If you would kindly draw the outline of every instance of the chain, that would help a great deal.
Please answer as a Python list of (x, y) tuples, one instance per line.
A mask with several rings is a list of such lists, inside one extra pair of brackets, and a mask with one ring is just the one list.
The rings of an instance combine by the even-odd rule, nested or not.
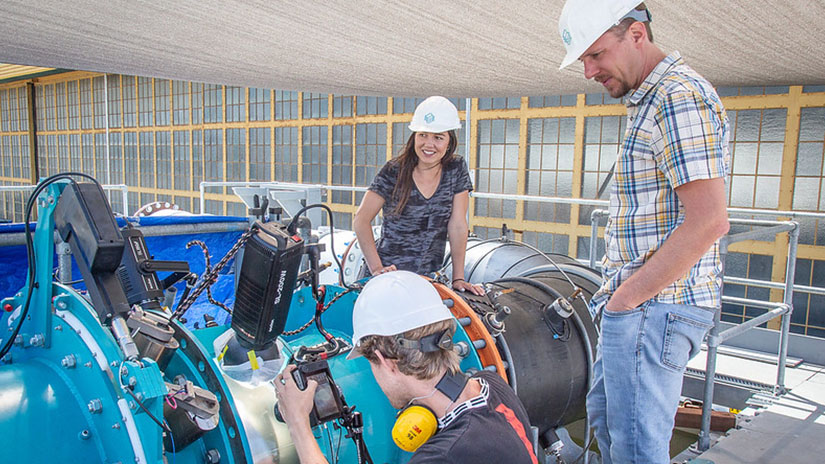
[[(186, 248), (196, 245), (201, 246), (205, 257), (206, 267), (199, 283), (186, 300), (180, 303), (173, 316), (175, 318), (180, 318), (189, 308), (205, 289), (206, 290), (217, 281), (218, 274), (246, 242), (249, 238), (257, 232), (257, 228), (251, 228), (243, 233), (239, 239), (217, 264), (212, 268), (210, 268), (210, 261), (207, 248), (204, 242), (198, 240), (194, 240), (187, 243)], [(211, 290), (208, 294), (210, 302), (217, 303), (211, 296)], [(221, 304), (220, 306), (231, 313), (228, 307)]]
[[(355, 290), (359, 290), (358, 286), (357, 287), (349, 288), (335, 295), (323, 308), (318, 315), (319, 316), (325, 312), (330, 307), (342, 297), (347, 294)], [(296, 335), (300, 333), (310, 327), (315, 320), (315, 315), (310, 320), (303, 325), (297, 329), (289, 331), (282, 332), (282, 335), (289, 336)]]

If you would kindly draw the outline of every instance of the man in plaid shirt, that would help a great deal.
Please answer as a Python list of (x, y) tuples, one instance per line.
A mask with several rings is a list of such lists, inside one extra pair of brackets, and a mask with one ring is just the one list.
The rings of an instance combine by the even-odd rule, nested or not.
[(667, 55), (652, 43), (649, 11), (636, 0), (568, 0), (560, 19), (560, 32), (568, 53), (562, 67), (577, 59), (583, 63), (585, 77), (599, 82), (613, 98), (624, 97), (628, 111), (627, 129), (616, 164), (609, 222), (605, 230), (606, 254), (603, 260), (603, 285), (590, 302), (592, 315), (602, 313), (600, 338), (587, 405), (604, 463), (669, 463), (669, 444), (686, 364), (697, 352), (720, 304), (722, 269), (717, 240), (728, 231), (725, 180), (729, 172), (728, 120), (720, 99), (711, 84), (685, 64), (678, 51)]

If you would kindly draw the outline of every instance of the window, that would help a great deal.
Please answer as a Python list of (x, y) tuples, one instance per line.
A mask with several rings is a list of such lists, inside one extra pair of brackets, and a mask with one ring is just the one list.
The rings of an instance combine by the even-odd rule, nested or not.
[(391, 154), (393, 158), (397, 157), (405, 147), (407, 142), (412, 134), (408, 127), (409, 123), (405, 122), (393, 123), (393, 141), (392, 152)]
[(521, 97), (498, 97), (494, 98), (478, 98), (478, 110), (504, 109), (518, 109), (521, 105)]
[[(332, 177), (331, 182), (334, 185), (344, 185), (349, 186), (353, 185), (353, 172), (352, 133), (353, 129), (351, 125), (332, 126), (332, 148), (331, 173)], [(336, 191), (331, 191), (331, 202), (335, 203), (352, 204), (352, 192)]]
[[(200, 184), (204, 179), (203, 146), (203, 134), (201, 130), (194, 130), (192, 133), (192, 184), (193, 190), (199, 190)], [(192, 212), (200, 213), (200, 206), (199, 202), (196, 202), (196, 209)]]
[(92, 133), (81, 133), (82, 145), (82, 172), (90, 175), (94, 177), (95, 175), (94, 141)]
[(203, 88), (203, 84), (193, 82), (191, 85), (192, 111), (192, 124), (201, 124), (203, 121), (203, 111), (204, 113), (203, 102), (204, 95)]
[(162, 189), (172, 189), (172, 158), (171, 135), (169, 131), (157, 131), (155, 135), (156, 163), (157, 188)]
[(226, 129), (226, 181), (246, 181), (246, 130), (242, 128), (237, 129)]
[[(137, 132), (124, 132), (123, 137), (124, 165), (124, 172), (130, 174), (125, 176), (125, 183), (129, 186), (139, 186), (137, 173), (139, 173), (138, 167), (139, 165)], [(130, 209), (133, 213), (136, 209)], [(134, 200), (136, 205), (137, 200)]]
[[(725, 275), (766, 281), (770, 281), (773, 262), (773, 256), (730, 252), (725, 261)], [(721, 320), (733, 323), (740, 323), (758, 316), (766, 312), (765, 308), (759, 308), (723, 302)], [(729, 296), (766, 301), (770, 301), (770, 289), (754, 286), (726, 283), (723, 292), (725, 296)], [(760, 326), (765, 328), (765, 323)]]
[[(141, 132), (139, 135), (140, 172), (140, 186), (144, 188), (155, 188), (155, 178), (154, 139), (153, 132)], [(142, 204), (146, 204), (142, 200)]]
[(0, 89), (0, 130), (4, 132), (9, 131), (9, 121), (10, 117), (9, 104), (9, 90), (5, 89)]
[(576, 106), (577, 102), (577, 94), (570, 94), (572, 95), (552, 96), (531, 96), (528, 100), (528, 107), (532, 108), (555, 107)]
[(56, 103), (56, 130), (64, 130), (67, 128), (66, 111), (66, 83), (60, 82), (55, 85)]
[[(793, 298), (793, 311), (790, 330), (795, 333), (821, 337), (825, 336), (825, 296), (801, 292), (795, 288)], [(796, 260), (795, 284), (822, 288), (825, 287), (825, 261), (813, 259), (800, 259)]]
[(18, 100), (18, 95), (19, 87), (14, 89), (9, 89), (9, 97), (8, 101), (9, 111), (9, 130), (13, 132), (19, 131), (19, 123)]
[(44, 108), (45, 126), (38, 126), (50, 131), (57, 129), (56, 128), (55, 108), (56, 104), (55, 99), (55, 85), (47, 85), (42, 87), (44, 102)]
[(93, 79), (93, 97), (94, 119), (94, 128), (105, 128), (107, 124), (106, 113), (107, 108), (106, 95), (106, 87), (105, 78), (102, 76), (98, 76)]
[(121, 143), (122, 135), (120, 132), (111, 132), (109, 135), (109, 154), (111, 167), (109, 180), (113, 184), (121, 184), (124, 182), (123, 175), (123, 156)]
[(153, 100), (152, 79), (147, 77), (138, 77), (137, 81), (138, 89), (138, 120), (141, 127), (153, 126)]
[[(803, 108), (801, 112), (796, 167), (793, 196), (793, 209), (817, 212), (825, 212), (825, 193), (823, 160), (825, 156), (825, 108)], [(825, 225), (822, 221), (810, 218), (797, 218), (800, 224), (800, 232), (799, 243), (809, 245), (825, 245)]]
[(173, 107), (173, 125), (185, 125), (189, 123), (189, 83), (182, 81), (172, 81)]
[(270, 171), (271, 167), (270, 152), (271, 129), (267, 127), (261, 128), (249, 128), (249, 181), (266, 181), (270, 180)]
[(248, 212), (246, 205), (244, 203), (234, 202), (226, 202), (226, 214), (230, 216), (246, 217)]
[(612, 98), (609, 94), (603, 93), (595, 93), (591, 94), (586, 94), (585, 99), (585, 105), (599, 105), (620, 104), (623, 102), (622, 98)]
[(68, 128), (71, 130), (79, 129), (80, 119), (79, 97), (78, 92), (78, 81), (69, 81), (67, 84), (68, 117)]
[(530, 244), (546, 253), (554, 253), (567, 255), (569, 251), (569, 242), (570, 238), (566, 235), (541, 232), (525, 231), (522, 235), (522, 241), (526, 243)]
[(222, 86), (210, 84), (203, 84), (204, 104), (204, 123), (214, 123), (223, 121), (223, 115), (222, 108), (223, 104), (222, 97)]
[(92, 95), (91, 79), (81, 79), (78, 84), (79, 88), (80, 113), (81, 121), (81, 129), (89, 129), (93, 128), (93, 118)]
[(83, 171), (83, 160), (80, 155), (80, 134), (69, 134), (69, 157), (71, 161), (72, 167), (72, 171), (78, 172)]
[(265, 121), (270, 120), (270, 89), (249, 88), (249, 121)]
[[(60, 160), (57, 147), (57, 143), (58, 139), (56, 135), (50, 134), (45, 138), (48, 140), (46, 148), (41, 154), (45, 154), (48, 153), (47, 158), (47, 169), (44, 174), (51, 176), (60, 172)], [(43, 148), (42, 141), (39, 135), (37, 142)], [(65, 137), (60, 141), (66, 141)], [(42, 160), (41, 165), (42, 167)]]
[(357, 115), (368, 115), (387, 114), (387, 97), (359, 96), (356, 98)]
[(328, 94), (306, 93), (303, 93), (303, 119), (328, 118)]
[(121, 76), (114, 74), (108, 74), (107, 79), (108, 106), (109, 122), (109, 126), (113, 128), (121, 127)]
[[(518, 148), (519, 138), (519, 120), (515, 119), (499, 120), (482, 120), (478, 122), (479, 139), (478, 143), (476, 179), (475, 188), (480, 192), (517, 194), (517, 186)], [(516, 203), (512, 200), (489, 199), (475, 198), (475, 214), (488, 217), (515, 218)]]
[(69, 144), (69, 135), (64, 133), (65, 134), (58, 134), (57, 149), (58, 168), (58, 172), (63, 171), (68, 171), (72, 170), (71, 159), (69, 153), (70, 149)]
[[(525, 194), (539, 196), (572, 197), (573, 169), (573, 153), (575, 118), (546, 118), (528, 120), (527, 136), (528, 140), (525, 181)], [(524, 206), (524, 219), (547, 222), (570, 223), (570, 205), (525, 201)], [(554, 244), (558, 239), (534, 234), (534, 244), (551, 245), (545, 240), (551, 240)], [(552, 246), (547, 250), (553, 250)]]
[[(275, 112), (274, 116), (276, 120), (283, 120), (298, 119), (298, 93), (296, 92), (275, 90), (275, 106), (274, 110)], [(307, 117), (305, 113), (305, 118)]]
[(349, 96), (343, 96), (333, 95), (333, 117), (352, 117), (352, 105), (353, 97)]
[(136, 127), (136, 87), (135, 78), (132, 76), (122, 76), (123, 109), (123, 127)]
[(425, 98), (412, 98), (394, 97), (393, 100), (393, 113), (396, 114), (409, 113), (413, 113), (418, 104), (420, 104)]
[(160, 126), (166, 126), (170, 124), (170, 82), (165, 79), (154, 79), (155, 121), (155, 125)]
[(246, 95), (245, 88), (225, 86), (226, 98), (226, 122), (240, 122), (246, 120), (246, 112), (245, 101)]
[[(585, 118), (582, 178), (580, 197), (588, 199), (608, 199), (610, 194), (610, 181), (600, 196), (598, 194), (599, 190), (603, 185), (618, 157), (626, 126), (626, 118), (618, 116), (598, 116)], [(578, 224), (588, 225), (591, 223), (590, 216), (595, 207), (582, 205), (579, 210)], [(569, 119), (559, 135), (567, 140), (573, 140), (575, 128), (574, 124)], [(563, 157), (572, 159), (573, 154), (571, 146), (565, 153)]]
[(274, 180), (284, 182), (298, 182), (298, 128), (294, 127), (276, 127), (274, 130), (275, 136), (274, 159)]
[(105, 132), (94, 133), (95, 171), (97, 180), (104, 184), (110, 184), (110, 166), (107, 165), (106, 138)]
[(224, 181), (223, 167), (224, 163), (223, 148), (223, 130), (219, 129), (209, 129), (204, 131), (204, 157), (205, 181)]
[(314, 183), (327, 184), (327, 165), (328, 159), (327, 142), (328, 126), (309, 126), (303, 128), (302, 134), (303, 138), (302, 157), (303, 157), (301, 182), (306, 183)]
[[(374, 124), (360, 124), (356, 125), (355, 170), (355, 185), (360, 186), (369, 186), (378, 172), (386, 161), (387, 124), (382, 123)], [(355, 200), (359, 205), (364, 193), (357, 192)]]
[(730, 146), (732, 170), (730, 182), (729, 205), (733, 207), (760, 208), (774, 209), (778, 207), (780, 181), (786, 114), (786, 109), (766, 109), (764, 110), (745, 110), (728, 112), (731, 128)]
[(174, 141), (174, 188), (177, 190), (190, 190), (189, 175), (191, 169), (190, 162), (189, 131), (181, 130), (183, 131), (175, 131), (173, 135)]

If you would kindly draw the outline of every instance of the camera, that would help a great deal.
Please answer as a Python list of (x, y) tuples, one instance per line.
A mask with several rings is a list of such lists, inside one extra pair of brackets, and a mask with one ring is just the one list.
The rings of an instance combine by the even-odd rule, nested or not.
[(305, 390), (309, 380), (315, 380), (318, 384), (314, 397), (314, 404), (310, 416), (310, 425), (313, 426), (342, 417), (343, 413), (343, 405), (342, 396), (337, 385), (333, 381), (328, 364), (326, 360), (316, 360), (318, 361), (300, 362), (296, 364), (297, 369), (292, 371), (292, 375), (299, 389)]

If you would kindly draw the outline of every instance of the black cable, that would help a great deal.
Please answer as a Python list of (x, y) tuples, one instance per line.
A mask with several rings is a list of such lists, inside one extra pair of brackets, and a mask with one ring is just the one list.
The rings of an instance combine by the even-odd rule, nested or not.
[(26, 205), (24, 223), (28, 264), (28, 290), (24, 306), (19, 316), (15, 328), (0, 350), (0, 361), (7, 354), (14, 342), (27, 316), (34, 288), (39, 287), (39, 283), (35, 282), (36, 264), (32, 235), (30, 224), (32, 210), (37, 201), (37, 196), (47, 187), (56, 181), (62, 179), (68, 179), (71, 183), (77, 184), (71, 176), (77, 176), (89, 179), (99, 187), (101, 186), (98, 181), (87, 174), (75, 172), (66, 172), (57, 174), (49, 177), (40, 182), (36, 187), (28, 199)]
[[(300, 209), (292, 218), (287, 226), (288, 232), (292, 234), (296, 233), (297, 221), (301, 214), (312, 208), (324, 208), (328, 214), (330, 231), (330, 250), (337, 265), (341, 276), (343, 276), (343, 266), (334, 249), (334, 220), (332, 211), (328, 206), (318, 203), (320, 204), (311, 204)], [(347, 283), (342, 278), (341, 282), (343, 286), (351, 290), (356, 289), (359, 287)]]
[(123, 390), (131, 396), (137, 403), (140, 407), (150, 418), (152, 420), (165, 431), (171, 433), (171, 430), (167, 424), (158, 420), (143, 404), (132, 391), (128, 388), (123, 388)]

